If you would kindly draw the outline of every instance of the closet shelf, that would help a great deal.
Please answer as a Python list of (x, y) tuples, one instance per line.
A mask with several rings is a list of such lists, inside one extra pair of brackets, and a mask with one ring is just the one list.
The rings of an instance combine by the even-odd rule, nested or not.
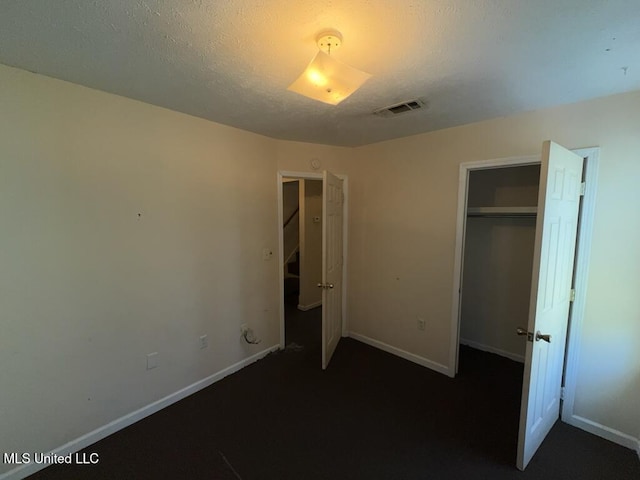
[(537, 213), (537, 207), (533, 206), (518, 207), (510, 206), (503, 207), (467, 207), (467, 216), (478, 217), (535, 217)]

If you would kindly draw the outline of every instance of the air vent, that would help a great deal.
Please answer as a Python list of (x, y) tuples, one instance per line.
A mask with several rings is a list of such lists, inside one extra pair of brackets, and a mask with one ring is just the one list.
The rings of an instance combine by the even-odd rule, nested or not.
[(425, 101), (420, 99), (404, 102), (380, 109), (375, 111), (374, 114), (379, 116), (386, 117), (392, 117), (400, 115), (411, 112), (416, 110), (425, 109), (427, 105)]

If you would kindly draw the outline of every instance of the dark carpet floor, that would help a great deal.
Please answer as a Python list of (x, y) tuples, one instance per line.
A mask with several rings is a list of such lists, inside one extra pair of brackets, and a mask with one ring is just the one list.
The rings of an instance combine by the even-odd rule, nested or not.
[(515, 469), (516, 445), (522, 369), (521, 363), (463, 347), (459, 377), (452, 379), (348, 338), (342, 339), (327, 372), (320, 369), (320, 308), (304, 314), (287, 305), (287, 349), (271, 355), (233, 375), (87, 448), (84, 453), (99, 452), (100, 464), (90, 466), (56, 465), (47, 468), (29, 478), (45, 480), (92, 479), (322, 480), (337, 479), (486, 479), (607, 480), (640, 479), (640, 462), (635, 452), (558, 422), (524, 473)]

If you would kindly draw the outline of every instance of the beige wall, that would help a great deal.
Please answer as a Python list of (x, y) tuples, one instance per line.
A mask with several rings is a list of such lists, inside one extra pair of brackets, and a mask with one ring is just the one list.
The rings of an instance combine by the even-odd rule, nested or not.
[(283, 182), (283, 217), (285, 221), (298, 209), (299, 203), (299, 180), (284, 179)]
[[(338, 174), (347, 174), (351, 166), (357, 149), (288, 141), (276, 140), (277, 162), (277, 166), (279, 171), (304, 172), (310, 172), (321, 174), (323, 170), (328, 170)], [(317, 159), (320, 165), (318, 169), (311, 168), (310, 163), (312, 159)]]
[(460, 342), (484, 350), (500, 354), (519, 361), (524, 361), (526, 338), (513, 334), (519, 326), (527, 328), (535, 233), (535, 218), (494, 218), (468, 217), (466, 224), (460, 327)]
[(286, 262), (288, 259), (295, 260), (295, 253), (299, 247), (300, 239), (299, 231), (300, 229), (300, 213), (294, 214), (299, 207), (299, 200), (300, 182), (297, 180), (293, 181), (284, 181), (282, 186), (283, 190), (283, 222), (290, 221), (283, 229), (283, 243), (284, 261)]
[(299, 307), (307, 309), (322, 302), (322, 290), (317, 287), (318, 283), (322, 282), (322, 222), (314, 222), (314, 217), (322, 217), (322, 190), (323, 186), (321, 180), (301, 180), (301, 199), (300, 203), (301, 209), (301, 228), (300, 284)]
[[(310, 158), (320, 158), (325, 168), (349, 175), (349, 206), (348, 308), (349, 330), (447, 367), (449, 355), (454, 250), (459, 163), (469, 161), (539, 154), (543, 140), (551, 139), (570, 148), (601, 146), (600, 170), (586, 310), (580, 352), (575, 414), (637, 438), (640, 434), (640, 312), (638, 271), (640, 267), (640, 217), (637, 211), (640, 198), (640, 91), (566, 106), (497, 119), (352, 149), (339, 149), (279, 141), (278, 167), (287, 170), (307, 170)], [(427, 319), (425, 332), (417, 330), (417, 316)]]
[[(278, 260), (262, 261), (262, 248), (277, 250), (276, 143), (272, 139), (0, 65), (0, 366), (0, 452), (46, 452), (278, 343)], [(247, 323), (263, 341), (258, 348), (240, 340), (240, 324)], [(159, 352), (159, 368), (146, 371), (146, 353)], [(198, 336), (208, 334), (209, 348), (200, 350)], [(11, 466), (0, 465), (0, 474)]]

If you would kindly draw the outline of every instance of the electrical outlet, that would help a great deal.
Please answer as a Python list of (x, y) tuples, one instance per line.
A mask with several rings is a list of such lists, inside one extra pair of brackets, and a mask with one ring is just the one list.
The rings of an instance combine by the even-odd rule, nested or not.
[(418, 317), (417, 322), (417, 326), (418, 330), (424, 331), (426, 326), (426, 322), (424, 318)]
[(199, 337), (200, 341), (200, 348), (203, 349), (208, 347), (208, 336), (205, 334)]
[(155, 352), (147, 354), (147, 370), (153, 369), (157, 367), (158, 365), (158, 352)]
[(271, 249), (265, 248), (262, 252), (262, 256), (263, 260), (267, 261), (271, 259), (273, 255), (273, 251)]

